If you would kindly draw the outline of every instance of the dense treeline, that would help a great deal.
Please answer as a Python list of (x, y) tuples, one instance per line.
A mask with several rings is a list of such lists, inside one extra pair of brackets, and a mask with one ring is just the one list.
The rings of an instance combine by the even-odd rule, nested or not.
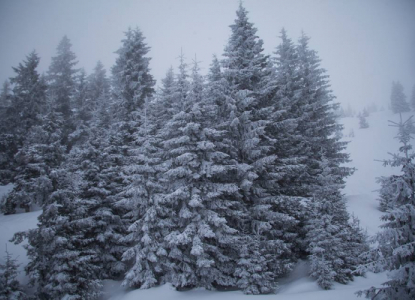
[(214, 57), (208, 75), (203, 77), (195, 60), (189, 70), (182, 53), (178, 72), (169, 69), (158, 90), (149, 69), (148, 47), (140, 30), (127, 30), (110, 78), (99, 61), (91, 76), (76, 68), (76, 58), (68, 38), (62, 38), (47, 75), (41, 77), (36, 70), (40, 59), (34, 51), (15, 69), (16, 75), (3, 88), (1, 96), (1, 178), (3, 182), (13, 181), (14, 187), (2, 208), (8, 214), (39, 207), (43, 209), (37, 228), (15, 235), (15, 241), (28, 240), (27, 250), (30, 262), (26, 270), (35, 286), (37, 299), (58, 299), (66, 295), (71, 299), (97, 299), (103, 279), (123, 279), (125, 285), (135, 288), (147, 288), (169, 282), (180, 290), (196, 287), (219, 288), (237, 287), (248, 294), (272, 293), (276, 290), (278, 278), (290, 271), (298, 259), (310, 258), (312, 275), (324, 289), (329, 289), (334, 282), (348, 283), (360, 262), (358, 254), (367, 250), (365, 238), (357, 222), (350, 220), (341, 192), (345, 178), (354, 171), (344, 165), (349, 159), (338, 133), (343, 128), (334, 121), (336, 105), (325, 73), (316, 52), (308, 47), (308, 37), (303, 34), (295, 44), (282, 29), (280, 44), (272, 56), (265, 55), (254, 25), (247, 19), (247, 12), (240, 4), (222, 60)]

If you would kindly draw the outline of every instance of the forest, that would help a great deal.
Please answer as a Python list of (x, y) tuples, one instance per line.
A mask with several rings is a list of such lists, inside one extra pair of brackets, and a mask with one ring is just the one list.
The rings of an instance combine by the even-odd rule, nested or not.
[[(318, 53), (309, 47), (309, 37), (304, 33), (294, 42), (283, 28), (273, 55), (266, 55), (254, 24), (249, 21), (247, 10), (240, 4), (221, 58), (213, 57), (207, 77), (202, 75), (196, 57), (189, 65), (182, 51), (178, 70), (170, 68), (158, 87), (149, 67), (149, 48), (140, 29), (128, 29), (117, 53), (116, 62), (109, 75), (100, 61), (90, 75), (77, 65), (77, 58), (67, 35), (62, 38), (46, 74), (38, 73), (39, 55), (33, 50), (14, 70), (15, 75), (4, 83), (0, 97), (0, 180), (2, 184), (13, 183), (13, 188), (1, 204), (1, 211), (6, 215), (41, 210), (37, 228), (15, 233), (13, 243), (28, 242), (25, 246), (30, 262), (25, 268), (34, 289), (34, 295), (27, 295), (15, 278), (16, 263), (8, 252), (6, 264), (0, 266), (0, 299), (98, 299), (102, 292), (103, 280), (122, 280), (125, 287), (145, 289), (170, 283), (180, 292), (201, 287), (210, 290), (240, 290), (247, 294), (268, 294), (276, 292), (279, 279), (291, 272), (298, 260), (307, 260), (310, 265), (310, 275), (322, 289), (330, 289), (335, 282), (345, 284), (369, 270), (395, 270), (385, 286), (358, 292), (372, 299), (412, 299), (415, 295), (414, 225), (415, 215), (415, 172), (410, 134), (415, 132), (411, 119), (393, 124), (399, 130), (400, 152), (384, 163), (402, 168), (402, 175), (382, 179), (380, 207), (385, 212), (384, 231), (375, 237), (378, 246), (370, 246), (371, 239), (359, 225), (359, 220), (348, 213), (342, 192), (346, 178), (354, 173), (342, 134), (342, 127), (336, 120), (339, 107), (330, 88), (329, 77), (320, 64)], [(392, 108), (395, 113), (410, 111), (399, 83), (394, 83)]]

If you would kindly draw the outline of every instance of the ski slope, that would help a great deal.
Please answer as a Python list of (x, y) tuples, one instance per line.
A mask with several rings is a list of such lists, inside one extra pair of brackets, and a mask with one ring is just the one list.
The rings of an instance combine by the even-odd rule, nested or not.
[[(376, 199), (378, 195), (376, 191), (379, 187), (376, 181), (376, 177), (394, 174), (399, 174), (399, 169), (394, 169), (390, 167), (384, 167), (382, 163), (375, 160), (380, 160), (389, 158), (388, 152), (393, 153), (398, 152), (399, 144), (395, 137), (398, 129), (388, 126), (388, 120), (399, 121), (399, 115), (394, 115), (389, 111), (384, 111), (371, 114), (367, 119), (370, 128), (359, 129), (358, 118), (344, 118), (339, 120), (344, 126), (344, 140), (350, 141), (347, 151), (352, 159), (350, 166), (356, 168), (355, 173), (347, 179), (344, 191), (349, 212), (357, 216), (360, 220), (362, 227), (366, 229), (369, 235), (373, 235), (377, 232), (380, 221), (381, 212), (377, 210), (378, 204)], [(317, 300), (334, 299), (339, 300), (358, 299), (354, 292), (374, 286), (378, 286), (388, 278), (385, 273), (375, 274), (369, 273), (364, 277), (357, 277), (354, 282), (344, 285), (335, 283), (332, 290), (326, 291), (319, 288), (315, 282), (307, 276), (308, 267), (306, 262), (300, 262), (289, 276), (280, 280), (278, 293), (274, 295), (262, 295), (260, 299), (289, 300)], [(127, 290), (121, 286), (121, 282), (113, 281), (106, 281), (104, 285), (104, 293), (101, 299), (110, 300), (162, 299), (183, 300), (191, 299), (206, 300), (235, 300), (245, 296), (239, 291), (232, 291), (222, 292), (199, 289), (183, 292), (178, 292), (169, 284), (146, 290)], [(4, 258), (1, 254), (7, 242), (8, 250), (14, 257), (18, 256), (21, 271), (27, 262), (25, 251), (21, 245), (14, 245), (8, 241), (15, 232), (35, 227), (40, 211), (6, 216), (0, 214), (0, 263)], [(0, 197), (9, 191), (12, 186), (0, 187)], [(22, 283), (28, 282), (23, 271), (19, 275)], [(412, 114), (408, 113), (403, 115), (404, 121)], [(349, 137), (349, 133), (353, 130), (354, 137)]]

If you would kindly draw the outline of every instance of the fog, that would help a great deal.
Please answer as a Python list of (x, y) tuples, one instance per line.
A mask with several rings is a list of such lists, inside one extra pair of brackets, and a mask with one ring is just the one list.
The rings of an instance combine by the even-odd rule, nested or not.
[[(233, 23), (239, 0), (157, 0), (153, 1), (67, 0), (54, 1), (50, 0), (14, 1), (0, 0), (0, 82), (14, 75), (12, 68), (22, 61), (28, 53), (35, 49), (41, 57), (40, 72), (46, 72), (60, 40), (65, 33), (70, 39), (79, 61), (78, 67), (84, 67), (88, 74), (100, 59), (109, 71), (116, 58), (114, 52), (120, 47), (125, 31), (130, 27), (140, 27), (150, 48), (152, 73), (159, 83), (169, 66), (176, 67), (181, 48), (185, 54), (189, 63), (196, 57), (201, 63), (203, 73), (207, 71), (213, 54), (221, 55), (230, 33), (229, 25)], [(415, 0), (313, 0), (244, 0), (243, 4), (249, 12), (249, 17), (258, 30), (258, 35), (264, 42), (265, 54), (272, 54), (279, 43), (279, 32), (284, 27), (295, 42), (303, 30), (311, 38), (310, 46), (318, 51), (324, 67), (330, 76), (333, 91), (339, 101), (345, 106), (349, 103), (357, 110), (375, 102), (379, 107), (388, 105), (392, 80), (399, 80), (404, 86), (408, 98), (415, 83)]]

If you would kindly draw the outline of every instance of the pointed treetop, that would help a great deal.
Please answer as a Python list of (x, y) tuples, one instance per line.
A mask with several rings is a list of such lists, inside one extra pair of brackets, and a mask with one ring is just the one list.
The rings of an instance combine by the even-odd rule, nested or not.
[(212, 82), (219, 81), (222, 77), (220, 65), (220, 63), (216, 55), (213, 55), (212, 63), (211, 63), (208, 76), (209, 81)]

